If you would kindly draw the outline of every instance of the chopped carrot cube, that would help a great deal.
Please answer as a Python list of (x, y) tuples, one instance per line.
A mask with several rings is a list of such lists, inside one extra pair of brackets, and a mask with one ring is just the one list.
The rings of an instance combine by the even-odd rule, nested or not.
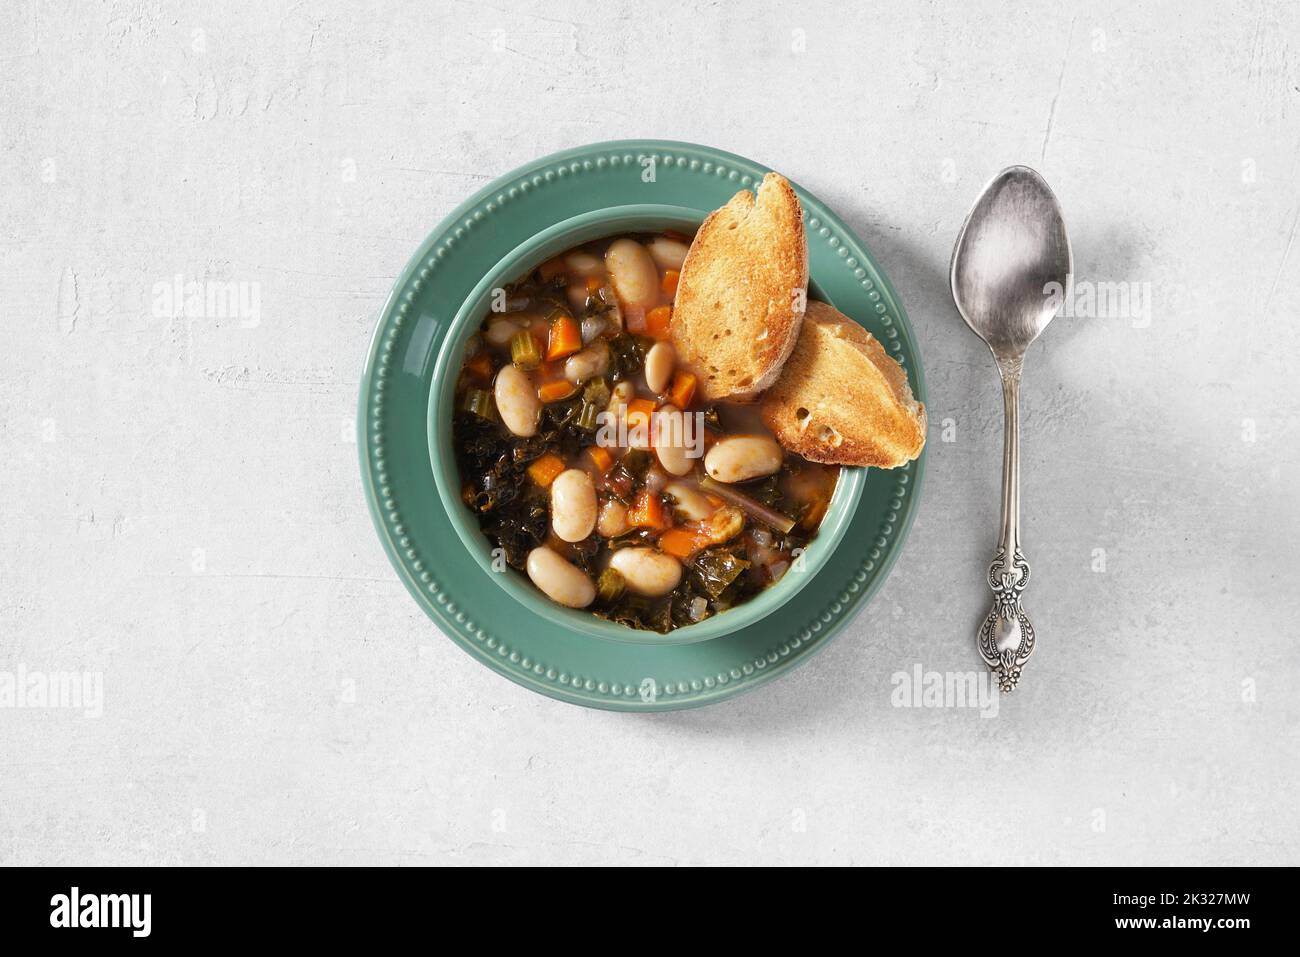
[(661, 306), (650, 310), (646, 315), (646, 332), (655, 339), (664, 339), (668, 338), (672, 312), (671, 306)]
[(637, 398), (629, 402), (627, 406), (626, 419), (628, 431), (638, 427), (643, 427), (649, 437), (652, 416), (656, 406), (655, 400)]
[(677, 408), (684, 410), (688, 408), (695, 394), (697, 380), (695, 375), (689, 372), (679, 371), (674, 377), (669, 392), (670, 399)]
[(608, 472), (614, 462), (612, 456), (606, 449), (599, 446), (591, 446), (588, 451), (589, 456), (593, 464), (601, 474)]
[(670, 269), (665, 271), (661, 281), (661, 288), (664, 293), (668, 295), (675, 295), (679, 281), (680, 271)]
[(627, 511), (627, 519), (629, 526), (642, 528), (661, 529), (667, 526), (667, 515), (661, 496), (643, 489), (637, 496), (632, 505)]
[(659, 538), (659, 546), (662, 551), (680, 559), (685, 559), (703, 547), (705, 540), (698, 532), (681, 526), (670, 529)]
[(559, 456), (548, 453), (532, 463), (527, 470), (530, 477), (535, 483), (544, 488), (548, 487), (566, 468), (564, 461)]
[(545, 355), (546, 360), (550, 361), (568, 356), (579, 351), (582, 347), (581, 329), (578, 323), (572, 316), (563, 313), (551, 320), (548, 345)]
[(538, 389), (538, 397), (544, 403), (559, 401), (570, 397), (577, 392), (578, 386), (564, 379), (543, 383)]

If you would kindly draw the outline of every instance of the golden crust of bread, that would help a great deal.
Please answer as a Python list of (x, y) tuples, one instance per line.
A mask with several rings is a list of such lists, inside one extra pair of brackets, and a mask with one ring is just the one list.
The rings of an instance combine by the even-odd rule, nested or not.
[(918, 458), (925, 444), (927, 425), (925, 406), (914, 399), (904, 370), (868, 331), (824, 302), (809, 302), (797, 343), (776, 384), (761, 398), (760, 413), (783, 447), (811, 461), (830, 464), (892, 468)]
[(749, 401), (775, 382), (798, 337), (806, 296), (808, 277), (808, 251), (800, 203), (789, 183), (778, 174), (768, 173), (755, 195), (744, 189), (707, 218), (696, 235), (681, 270), (671, 325), (672, 339), (680, 361), (697, 375), (701, 397), (707, 400)]

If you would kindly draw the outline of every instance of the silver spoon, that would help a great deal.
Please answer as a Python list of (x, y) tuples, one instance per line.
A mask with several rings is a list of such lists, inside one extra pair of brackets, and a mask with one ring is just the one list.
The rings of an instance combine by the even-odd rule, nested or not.
[(1019, 389), (1026, 348), (1042, 333), (1068, 294), (1072, 277), (1072, 253), (1059, 206), (1049, 186), (1037, 172), (1024, 166), (1012, 166), (997, 174), (979, 195), (956, 240), (951, 266), (951, 288), (956, 307), (969, 327), (990, 347), (1001, 378), (1005, 412), (1001, 535), (987, 578), (995, 601), (979, 629), (976, 642), (981, 657), (996, 676), (1002, 692), (1016, 688), (1022, 669), (1036, 646), (1035, 632), (1021, 605), (1021, 595), (1030, 578), (1030, 567), (1019, 546)]

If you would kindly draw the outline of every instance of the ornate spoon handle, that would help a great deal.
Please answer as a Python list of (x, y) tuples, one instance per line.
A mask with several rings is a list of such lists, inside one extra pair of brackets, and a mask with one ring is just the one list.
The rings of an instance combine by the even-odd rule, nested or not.
[(1002, 525), (1000, 541), (994, 558), (989, 568), (988, 581), (993, 593), (993, 606), (978, 631), (977, 644), (980, 655), (996, 676), (1001, 692), (1010, 692), (1018, 685), (1022, 668), (1034, 650), (1036, 641), (1033, 627), (1021, 606), (1021, 595), (1030, 578), (1030, 567), (1020, 548), (1018, 525), (1019, 519), (1019, 391), (1023, 356), (996, 360), (1002, 380), (1005, 415), (1002, 496)]

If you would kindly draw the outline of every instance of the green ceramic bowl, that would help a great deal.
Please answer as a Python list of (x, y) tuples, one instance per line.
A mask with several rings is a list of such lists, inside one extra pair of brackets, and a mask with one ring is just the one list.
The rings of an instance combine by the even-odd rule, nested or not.
[[(430, 394), (442, 388), (434, 370), (454, 318), (495, 264), (562, 222), (615, 207), (651, 203), (689, 212), (691, 223), (723, 204), (739, 189), (753, 189), (769, 167), (706, 145), (654, 140), (626, 140), (586, 145), (536, 159), (485, 184), (434, 227), (400, 274), (380, 312), (360, 383), (357, 436), (362, 485), (380, 542), (409, 597), (453, 644), (485, 667), (529, 690), (576, 705), (629, 712), (676, 710), (708, 705), (766, 685), (809, 660), (845, 629), (883, 584), (902, 549), (919, 503), (925, 458), (891, 471), (872, 469), (861, 473), (862, 494), (833, 553), (796, 594), (765, 617), (718, 640), (683, 643), (594, 640), (509, 598), (476, 560), (468, 560), (457, 524), (463, 505), (448, 510), (437, 491), (428, 435)], [(869, 330), (904, 367), (920, 402), (927, 396), (916, 336), (886, 275), (848, 225), (815, 195), (793, 182), (806, 214), (811, 274), (822, 297)], [(872, 627), (859, 618), (852, 639), (865, 644), (874, 640)], [(773, 689), (793, 701), (813, 684)]]
[(435, 364), (427, 418), (428, 446), (438, 493), (461, 543), (482, 569), (503, 590), (535, 615), (578, 633), (616, 641), (657, 644), (698, 642), (727, 635), (760, 621), (791, 599), (816, 576), (843, 536), (863, 492), (863, 469), (843, 468), (827, 512), (798, 569), (792, 568), (780, 581), (744, 603), (704, 621), (663, 634), (635, 629), (598, 618), (587, 611), (565, 608), (549, 600), (519, 571), (509, 568), (493, 570), (490, 542), (480, 529), (476, 518), (459, 498), (460, 483), (451, 436), (455, 386), (466, 343), (488, 313), (492, 291), (518, 279), (549, 258), (588, 241), (621, 234), (655, 232), (666, 229), (693, 232), (703, 220), (697, 210), (657, 204), (640, 204), (589, 211), (560, 222), (517, 246), (484, 275), (453, 318)]

